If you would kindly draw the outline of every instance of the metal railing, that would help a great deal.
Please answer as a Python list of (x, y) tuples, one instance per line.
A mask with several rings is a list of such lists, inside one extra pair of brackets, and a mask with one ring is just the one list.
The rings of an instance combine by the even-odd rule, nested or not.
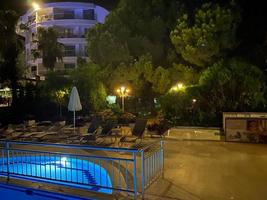
[(107, 193), (125, 192), (133, 195), (135, 200), (139, 195), (144, 199), (145, 190), (159, 177), (163, 175), (164, 157), (163, 141), (153, 143), (141, 149), (134, 149), (77, 145), (52, 144), (28, 142), (6, 141), (1, 140), (0, 143), (0, 175), (4, 176), (8, 179), (11, 177), (15, 178), (18, 177), (24, 179), (32, 179), (65, 184), (71, 183), (72, 186), (86, 187), (84, 189)]
[[(72, 14), (68, 14), (64, 15), (63, 13), (59, 14), (55, 13), (56, 14), (51, 13), (49, 14), (38, 14), (37, 17), (37, 23), (40, 23), (55, 20), (76, 20), (74, 19), (81, 20), (89, 20), (93, 22), (96, 22), (97, 16), (95, 13), (91, 18), (89, 17), (80, 16), (76, 16)], [(31, 15), (33, 16), (29, 18), (27, 22), (28, 25), (36, 25), (36, 13), (35, 15)]]

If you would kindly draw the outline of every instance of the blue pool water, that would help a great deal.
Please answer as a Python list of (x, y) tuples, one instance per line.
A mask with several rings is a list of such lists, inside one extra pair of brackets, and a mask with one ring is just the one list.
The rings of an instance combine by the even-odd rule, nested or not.
[(29, 200), (27, 199), (36, 200), (56, 200), (54, 199), (61, 200), (86, 200), (83, 198), (66, 195), (58, 194), (51, 192), (43, 191), (34, 189), (34, 190), (27, 188), (11, 185), (1, 184), (0, 182), (0, 191), (1, 199), (6, 200), (14, 200), (12, 199), (19, 200)]
[[(112, 186), (111, 181), (109, 175), (105, 169), (99, 165), (93, 162), (76, 158), (59, 156), (46, 156), (36, 155), (34, 156), (12, 156), (9, 160), (9, 173), (15, 175), (23, 176), (29, 178), (38, 178), (58, 183), (63, 183), (69, 185), (73, 185), (78, 184), (83, 187), (95, 191), (110, 194), (112, 193), (111, 186)], [(0, 159), (0, 172), (7, 172), (7, 159)]]

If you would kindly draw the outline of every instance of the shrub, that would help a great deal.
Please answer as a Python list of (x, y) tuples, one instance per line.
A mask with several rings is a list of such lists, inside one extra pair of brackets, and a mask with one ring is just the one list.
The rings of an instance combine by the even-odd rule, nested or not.
[(161, 135), (167, 131), (171, 127), (169, 123), (165, 120), (157, 120), (159, 121), (155, 121), (152, 123), (147, 125), (147, 130), (151, 132), (156, 132), (156, 133)]

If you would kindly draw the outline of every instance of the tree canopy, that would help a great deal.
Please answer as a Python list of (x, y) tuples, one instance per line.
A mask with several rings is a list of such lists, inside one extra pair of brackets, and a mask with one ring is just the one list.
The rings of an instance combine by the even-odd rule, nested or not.
[(259, 68), (239, 58), (233, 58), (228, 60), (222, 60), (217, 62), (210, 67), (206, 69), (200, 77), (199, 83), (202, 96), (204, 96), (206, 100), (209, 99), (206, 103), (207, 108), (211, 108), (217, 110), (217, 112), (223, 111), (247, 111), (255, 109), (260, 105), (263, 105), (264, 101), (265, 84), (264, 80), (264, 76)]
[[(219, 73), (216, 66), (221, 65), (221, 73), (226, 74), (227, 66), (232, 66), (231, 73), (237, 74), (242, 67), (249, 66), (253, 66), (247, 62), (233, 58), (233, 53), (240, 42), (237, 38), (237, 30), (241, 20), (240, 10), (237, 4), (233, 2), (219, 2), (201, 1), (187, 2), (176, 0), (165, 1), (161, 0), (136, 1), (124, 0), (119, 3), (118, 7), (109, 14), (104, 24), (100, 24), (90, 30), (87, 36), (88, 48), (88, 53), (93, 62), (100, 66), (108, 91), (112, 92), (119, 84), (128, 85), (133, 88), (135, 96), (144, 100), (153, 102), (153, 99), (166, 94), (175, 83), (182, 82), (188, 88), (193, 88), (194, 94), (185, 95), (184, 103), (190, 98), (195, 95), (207, 102), (211, 98), (203, 90), (206, 86), (208, 91), (216, 93), (220, 88), (214, 89), (202, 83), (206, 76), (215, 83), (210, 85), (215, 88), (218, 80), (214, 74), (209, 72), (209, 70), (214, 70)], [(230, 96), (228, 101), (228, 96), (232, 94), (226, 83), (223, 87), (226, 97), (225, 102), (221, 96), (217, 102), (214, 98), (214, 107), (209, 110), (216, 109), (215, 115), (220, 111), (224, 109), (252, 109), (249, 105), (241, 107), (241, 103), (236, 107), (230, 103)], [(254, 73), (246, 74), (239, 72), (243, 79), (252, 80), (257, 78), (260, 74)], [(244, 89), (241, 93), (246, 92), (255, 95), (255, 98), (250, 97), (251, 103), (257, 100), (256, 96), (261, 96), (264, 93), (257, 91), (249, 91)], [(229, 79), (229, 84), (235, 84), (234, 76)], [(235, 102), (244, 100), (235, 98)], [(220, 102), (226, 106), (218, 106)], [(253, 70), (258, 71), (254, 65)], [(192, 99), (187, 104), (191, 105)], [(186, 107), (180, 105), (181, 109)], [(238, 65), (233, 67), (234, 63)], [(241, 65), (240, 69), (236, 68)], [(259, 101), (254, 104), (258, 105)]]
[[(106, 107), (106, 94), (115, 94), (114, 90), (123, 85), (131, 88), (131, 96), (128, 100), (135, 104), (140, 104), (152, 112), (156, 107), (154, 102), (160, 99), (160, 108), (165, 117), (178, 124), (190, 124), (190, 121), (198, 125), (220, 119), (220, 114), (224, 111), (256, 111), (262, 108), (266, 109), (266, 78), (263, 71), (258, 68), (265, 69), (265, 44), (261, 38), (261, 44), (253, 48), (253, 58), (248, 56), (242, 58), (242, 51), (250, 51), (244, 50), (244, 42), (238, 36), (245, 26), (239, 27), (243, 22), (241, 16), (241, 10), (238, 3), (226, 1), (194, 0), (190, 1), (174, 0), (167, 1), (163, 0), (121, 0), (115, 9), (110, 12), (104, 24), (98, 24), (90, 29), (87, 35), (87, 50), (91, 62), (79, 59), (79, 67), (64, 76), (49, 74), (46, 82), (48, 90), (43, 90), (51, 93), (50, 100), (60, 98), (56, 101), (62, 105), (61, 91), (75, 84), (79, 91), (83, 106), (91, 111), (98, 111)], [(0, 15), (1, 43), (0, 50), (1, 82), (5, 81), (12, 86), (15, 96), (19, 72), (17, 66), (20, 61), (19, 41), (15, 31), (16, 17), (6, 18), (11, 12), (3, 11)], [(36, 41), (38, 45), (38, 51), (34, 52), (35, 56), (41, 56), (45, 67), (53, 71), (56, 62), (62, 58), (62, 47), (57, 41), (57, 33), (53, 28), (38, 30), (38, 37)], [(183, 90), (170, 90), (176, 83), (183, 83)]]
[(33, 53), (35, 56), (35, 58), (40, 57), (42, 57), (42, 62), (43, 64), (47, 69), (54, 70), (56, 62), (62, 60), (63, 54), (63, 45), (59, 43), (57, 39), (58, 35), (55, 29), (51, 27), (50, 27), (46, 29), (44, 28), (38, 28), (37, 33), (37, 38), (36, 42), (38, 46), (38, 49), (33, 51)]
[(77, 86), (81, 100), (81, 102), (84, 107), (85, 108), (91, 112), (94, 111), (99, 111), (99, 110), (104, 108), (106, 103), (106, 91), (101, 78), (101, 71), (99, 66), (92, 63), (86, 63), (81, 65), (70, 74), (70, 78), (75, 86)]
[(238, 25), (239, 19), (239, 14), (234, 12), (234, 8), (228, 7), (223, 7), (217, 4), (208, 3), (202, 5), (201, 8), (197, 9), (194, 16), (190, 21), (188, 14), (184, 14), (182, 17), (178, 18), (177, 23), (175, 29), (171, 32), (170, 37), (172, 42), (175, 47), (177, 53), (180, 55), (188, 62), (199, 67), (204, 67), (212, 63), (220, 56), (222, 56), (225, 51), (233, 49), (237, 45), (236, 34), (236, 30)]
[(16, 105), (18, 96), (17, 98), (18, 81), (22, 75), (22, 70), (18, 64), (20, 63), (19, 56), (22, 49), (22, 39), (17, 35), (15, 31), (18, 16), (15, 11), (9, 10), (4, 11), (0, 10), (0, 82), (5, 83), (12, 88), (12, 105)]
[(171, 43), (167, 33), (172, 29), (182, 7), (180, 1), (174, 0), (167, 1), (161, 0), (153, 0), (144, 1), (140, 0), (134, 1), (128, 0), (120, 1), (120, 2), (117, 8), (108, 15), (104, 24), (100, 24), (90, 30), (88, 34), (88, 52), (91, 59), (95, 62), (102, 65), (117, 65), (123, 62), (127, 64), (133, 62), (141, 56), (145, 54), (150, 54), (152, 57), (153, 64), (161, 64), (166, 63), (166, 56), (169, 52), (171, 47)]

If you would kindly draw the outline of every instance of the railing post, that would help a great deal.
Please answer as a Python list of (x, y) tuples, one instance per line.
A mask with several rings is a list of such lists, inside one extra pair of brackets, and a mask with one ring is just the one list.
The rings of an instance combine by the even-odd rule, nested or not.
[(145, 194), (145, 163), (144, 150), (141, 150), (141, 171), (142, 175), (141, 173), (142, 178), (141, 176), (142, 184), (142, 199), (144, 199), (144, 194), (145, 196), (144, 192)]
[(136, 160), (136, 152), (133, 152), (133, 159), (134, 163), (133, 164), (134, 166), (133, 167), (134, 181), (134, 199), (137, 199), (137, 175)]
[(7, 167), (7, 179), (9, 182), (10, 177), (9, 168), (9, 143), (10, 142), (6, 141), (5, 146), (6, 155)]
[(161, 161), (162, 167), (161, 165), (162, 174), (162, 178), (164, 178), (164, 141), (162, 140), (160, 141), (161, 151)]

